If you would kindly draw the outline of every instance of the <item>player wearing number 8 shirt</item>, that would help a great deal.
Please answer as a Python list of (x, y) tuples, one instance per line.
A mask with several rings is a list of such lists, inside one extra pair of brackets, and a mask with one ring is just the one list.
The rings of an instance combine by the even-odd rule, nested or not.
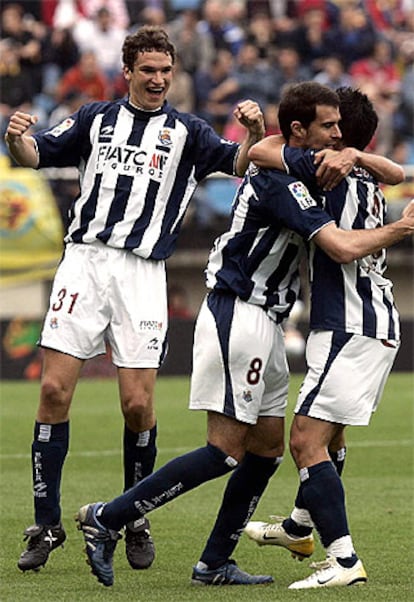
[[(31, 136), (27, 131), (37, 118), (18, 111), (10, 118), (6, 138), (10, 152), (19, 164), (31, 168), (76, 166), (80, 174), (80, 193), (72, 205), (63, 259), (57, 271), (40, 340), (44, 353), (40, 401), (36, 419), (32, 449), (33, 485), (36, 524), (24, 531), (29, 544), (17, 563), (21, 570), (36, 570), (47, 562), (50, 552), (63, 543), (65, 534), (61, 521), (60, 482), (69, 442), (69, 411), (73, 394), (84, 361), (105, 352), (105, 339), (109, 343), (117, 370), (122, 411), (124, 416), (124, 490), (152, 472), (156, 456), (156, 421), (153, 398), (156, 374), (165, 353), (167, 325), (167, 303), (165, 261), (173, 251), (185, 213), (197, 184), (208, 175), (217, 171), (242, 177), (248, 165), (247, 150), (265, 134), (263, 116), (258, 104), (250, 100), (240, 101), (233, 114), (246, 129), (246, 137), (240, 145), (223, 139), (205, 122), (192, 115), (177, 111), (166, 100), (173, 76), (175, 50), (163, 28), (146, 26), (126, 37), (122, 52), (124, 76), (129, 86), (129, 96), (121, 100), (87, 104), (56, 126)], [(126, 527), (126, 552), (131, 568), (148, 568), (154, 559), (154, 549), (147, 518)]]
[[(78, 520), (85, 539), (92, 571), (103, 584), (111, 585), (113, 581), (112, 559), (116, 541), (116, 533), (125, 522), (134, 520), (207, 481), (234, 470), (227, 484), (215, 524), (199, 561), (193, 570), (193, 583), (250, 585), (273, 581), (270, 576), (249, 574), (239, 569), (230, 557), (269, 480), (282, 460), (284, 445), (284, 418), (287, 398), (288, 374), (281, 323), (287, 317), (299, 290), (298, 266), (307, 240), (313, 240), (339, 261), (362, 256), (406, 235), (414, 224), (414, 218), (403, 222), (399, 227), (386, 226), (374, 232), (340, 230), (329, 215), (319, 207), (302, 182), (282, 172), (256, 169), (252, 164), (237, 193), (229, 228), (216, 242), (211, 252), (206, 272), (209, 292), (197, 318), (194, 345), (190, 408), (207, 411), (207, 444), (173, 460), (120, 496), (107, 503), (99, 502), (85, 505), (79, 510)], [(338, 96), (328, 88), (318, 85), (309, 88), (299, 108), (307, 119), (303, 128), (306, 145), (323, 148), (335, 145), (340, 138)], [(313, 538), (285, 538), (282, 545), (295, 554), (307, 556), (313, 552)]]

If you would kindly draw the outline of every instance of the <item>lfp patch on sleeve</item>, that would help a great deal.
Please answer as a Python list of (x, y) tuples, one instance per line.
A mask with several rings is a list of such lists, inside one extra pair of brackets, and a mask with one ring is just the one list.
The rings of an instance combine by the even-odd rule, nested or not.
[(313, 206), (317, 205), (316, 201), (312, 197), (309, 191), (305, 185), (300, 181), (296, 181), (288, 185), (288, 189), (298, 204), (301, 209), (305, 210)]
[(62, 122), (55, 126), (49, 133), (56, 138), (60, 136), (66, 131), (70, 129), (74, 124), (75, 123), (74, 119), (70, 118), (67, 118)]

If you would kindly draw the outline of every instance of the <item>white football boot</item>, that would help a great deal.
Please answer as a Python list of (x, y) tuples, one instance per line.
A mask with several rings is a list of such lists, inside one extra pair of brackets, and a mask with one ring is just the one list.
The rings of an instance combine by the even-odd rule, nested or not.
[(357, 560), (354, 566), (347, 568), (341, 566), (333, 556), (328, 556), (325, 561), (312, 563), (309, 567), (318, 569), (308, 577), (306, 579), (292, 583), (288, 589), (302, 589), (340, 586), (361, 585), (365, 584), (367, 580), (367, 574), (362, 564), (361, 560)]
[(315, 544), (312, 533), (304, 537), (294, 536), (288, 534), (282, 525), (283, 518), (279, 518), (279, 522), (269, 523), (258, 521), (251, 521), (247, 523), (244, 531), (250, 539), (254, 540), (259, 546), (268, 545), (273, 545), (283, 547), (289, 550), (293, 558), (303, 559), (311, 556), (314, 551)]

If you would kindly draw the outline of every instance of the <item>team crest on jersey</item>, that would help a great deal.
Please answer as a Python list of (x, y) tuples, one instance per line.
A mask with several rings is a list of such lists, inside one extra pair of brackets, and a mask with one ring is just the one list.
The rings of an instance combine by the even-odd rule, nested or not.
[(164, 146), (170, 147), (172, 145), (172, 141), (171, 137), (170, 130), (166, 128), (162, 129), (164, 130), (160, 130), (158, 137), (159, 142)]
[(315, 201), (310, 194), (308, 189), (301, 181), (296, 181), (288, 185), (288, 189), (292, 195), (296, 200), (301, 209), (305, 210), (313, 206), (317, 206)]
[(62, 122), (54, 127), (49, 133), (56, 138), (61, 136), (62, 134), (68, 130), (74, 125), (75, 121), (73, 118), (67, 118)]

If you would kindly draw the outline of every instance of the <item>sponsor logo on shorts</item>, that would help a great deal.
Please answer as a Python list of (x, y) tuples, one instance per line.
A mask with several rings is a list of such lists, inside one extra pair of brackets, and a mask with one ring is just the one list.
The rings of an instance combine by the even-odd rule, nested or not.
[(250, 403), (253, 399), (253, 398), (252, 394), (250, 390), (245, 390), (242, 395), (243, 400), (247, 403)]
[(159, 331), (163, 328), (163, 323), (155, 320), (141, 320), (139, 326), (140, 330), (145, 331)]
[(147, 349), (150, 350), (158, 350), (159, 348), (159, 340), (155, 337), (150, 340), (147, 346)]
[(56, 317), (52, 317), (50, 321), (50, 328), (53, 329), (57, 329), (58, 327), (58, 319)]

